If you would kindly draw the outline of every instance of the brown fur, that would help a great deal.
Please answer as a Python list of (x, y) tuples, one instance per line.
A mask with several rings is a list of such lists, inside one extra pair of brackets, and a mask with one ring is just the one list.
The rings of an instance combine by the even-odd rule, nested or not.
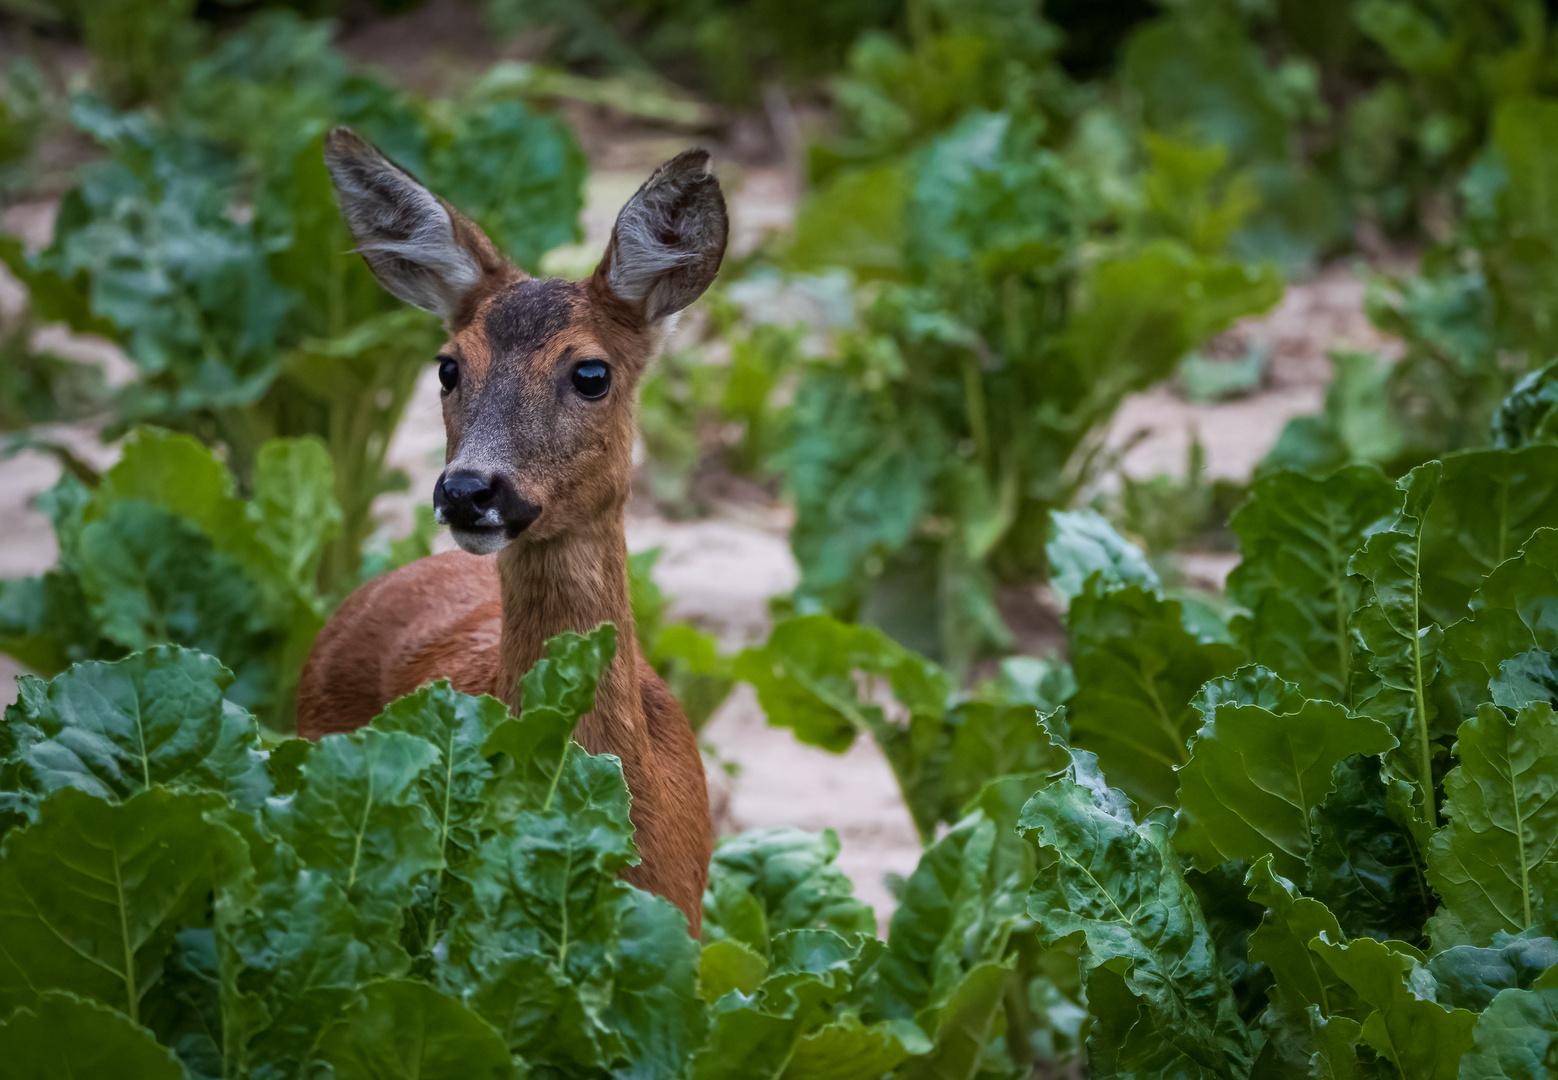
[[(299, 732), (309, 738), (359, 728), (396, 698), (441, 677), (463, 692), (493, 694), (518, 710), (520, 677), (543, 653), (546, 639), (565, 630), (585, 632), (608, 620), (618, 627), (618, 653), (598, 687), (595, 710), (581, 720), (575, 737), (589, 751), (621, 758), (642, 862), (623, 876), (679, 906), (697, 935), (712, 839), (702, 759), (684, 713), (637, 647), (628, 595), (623, 514), (629, 490), (636, 385), (664, 330), (659, 319), (697, 298), (718, 268), (726, 233), (723, 202), (700, 154), (685, 154), (660, 169), (624, 209), (601, 269), (587, 282), (535, 281), (501, 259), (475, 225), (451, 211), (443, 230), (417, 228), (441, 222), (426, 190), (356, 137), (336, 131), (327, 143), (327, 156), (347, 217), (386, 288), (411, 301), (438, 307), (453, 332), (442, 354), (459, 364), (459, 384), (443, 398), (449, 464), (497, 476), (541, 515), (493, 557), (454, 552), (420, 560), (355, 591), (321, 632), (299, 681)], [(613, 380), (607, 397), (591, 402), (568, 389), (571, 368), (586, 358), (608, 362)], [(454, 288), (439, 267), (478, 265), (481, 280)], [(433, 235), (408, 248), (402, 240)]]

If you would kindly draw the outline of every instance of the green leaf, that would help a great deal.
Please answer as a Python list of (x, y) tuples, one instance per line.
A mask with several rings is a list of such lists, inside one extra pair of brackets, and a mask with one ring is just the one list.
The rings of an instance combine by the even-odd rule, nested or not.
[(879, 965), (875, 1007), (885, 1016), (912, 1020), (926, 1009), (944, 1006), (976, 964), (1003, 960), (1011, 934), (1026, 923), (1027, 895), (1036, 869), (1032, 848), (1014, 833), (1020, 806), (1044, 783), (1041, 776), (1010, 776), (993, 780), (977, 807), (923, 853), (914, 872), (904, 882), (890, 926), (888, 948)]
[(1487, 947), (1460, 945), (1438, 952), (1425, 965), (1437, 987), (1436, 998), (1443, 1004), (1476, 1012), (1484, 1011), (1500, 992), (1509, 989), (1530, 990), (1544, 974), (1558, 964), (1558, 940), (1526, 934), (1516, 937), (1498, 931), (1493, 938), (1493, 946)]
[(1551, 611), (1558, 596), (1558, 529), (1542, 529), (1533, 534), (1516, 557), (1505, 562), (1487, 576), (1472, 603), (1472, 617), (1447, 628), (1442, 652), (1444, 669), (1436, 694), (1441, 709), (1459, 717), (1471, 716), (1488, 700), (1490, 682), (1501, 677), (1503, 662), (1520, 657), (1535, 648), (1547, 652), (1558, 651), (1558, 634), (1550, 628), (1558, 625), (1558, 612)]
[(1121, 585), (1138, 585), (1148, 590), (1157, 590), (1160, 581), (1141, 550), (1118, 534), (1108, 521), (1096, 512), (1084, 510), (1074, 512), (1052, 511), (1050, 515), (1050, 534), (1045, 550), (1049, 567), (1051, 587), (1064, 603), (1068, 604), (1083, 588), (1085, 582), (1095, 573), (1101, 574), (1102, 591)]
[(914, 1080), (974, 1080), (987, 1063), (987, 1056), (1000, 1012), (1013, 977), (1011, 970), (1005, 965), (987, 961), (973, 966), (941, 1007), (933, 1013), (930, 1049), (910, 1061), (904, 1071), (905, 1076)]
[(1512, 989), (1501, 992), (1477, 1019), (1474, 1034), (1474, 1046), (1461, 1061), (1460, 1080), (1540, 1080), (1551, 1075), (1558, 1064), (1558, 987), (1550, 986), (1529, 990)]
[(333, 1067), (333, 1077), (343, 1080), (510, 1080), (517, 1072), (501, 1036), (487, 1023), (457, 1001), (425, 983), (409, 980), (387, 980), (366, 984), (356, 1004), (320, 1039), (319, 1059)]
[(616, 652), (616, 628), (607, 622), (586, 636), (569, 632), (555, 636), (547, 641), (547, 655), (532, 666), (521, 679), (522, 710), (518, 718), (499, 725), (482, 748), (483, 754), (506, 753), (514, 765), (503, 777), (503, 789), (498, 797), (505, 807), (530, 810), (550, 809), (568, 772), (572, 734), (580, 718), (594, 709), (596, 687)]
[(256, 541), (270, 553), (286, 579), (301, 596), (314, 596), (315, 582), (325, 544), (341, 532), (342, 514), (336, 499), (334, 471), (328, 449), (319, 438), (273, 439), (262, 445), (256, 459), (253, 482), (254, 496), (247, 509), (254, 523)]
[(838, 1020), (806, 1034), (795, 1042), (781, 1076), (781, 1080), (853, 1080), (860, 1077), (877, 1077), (890, 1073), (914, 1052), (928, 1050), (930, 1045), (919, 1028), (908, 1022), (885, 1022), (866, 1025), (854, 1014), (846, 1013)]
[(1073, 599), (1068, 622), (1070, 654), (1079, 689), (1067, 705), (1074, 741), (1079, 747), (1095, 751), (1108, 779), (1144, 808), (1174, 804), (1177, 769), (1189, 761), (1187, 743), (1202, 719), (1191, 701), (1202, 684), (1239, 666), (1239, 650), (1224, 644), (1200, 641), (1183, 627), (1181, 605), (1136, 586), (1101, 592), (1091, 584)]
[(714, 941), (703, 946), (699, 966), (699, 980), (700, 996), (704, 1001), (712, 1004), (729, 993), (736, 992), (748, 996), (758, 993), (767, 972), (768, 962), (762, 954), (733, 938)]
[(1138, 825), (1123, 794), (1106, 786), (1089, 754), (1075, 751), (1072, 774), (1043, 788), (1024, 806), (1020, 824), (1051, 856), (1040, 870), (1027, 906), (1044, 942), (1056, 942), (1074, 933), (1081, 934), (1090, 1008), (1096, 995), (1111, 1002), (1110, 1015), (1120, 1019), (1107, 1034), (1096, 1025), (1089, 1046), (1124, 1071), (1149, 1058), (1192, 1075), (1245, 1075), (1254, 1055), (1198, 903), (1180, 871), (1166, 827), (1157, 818)]
[(1298, 685), (1307, 697), (1349, 701), (1354, 651), (1347, 624), (1359, 601), (1360, 586), (1348, 571), (1348, 561), (1362, 544), (1368, 528), (1394, 511), (1397, 497), (1383, 474), (1370, 466), (1350, 466), (1321, 480), (1288, 470), (1258, 478), (1251, 487), (1249, 500), (1233, 514), (1230, 525), (1239, 538), (1243, 561), (1228, 575), (1228, 598), (1249, 611), (1249, 617), (1235, 620), (1235, 631), (1254, 660)]
[(1309, 945), (1372, 1011), (1362, 1025), (1361, 1039), (1408, 1076), (1425, 1080), (1455, 1080), (1462, 1055), (1471, 1047), (1476, 1014), (1463, 1009), (1449, 1009), (1433, 1000), (1432, 980), (1420, 966), (1420, 954), (1399, 943), (1382, 943), (1365, 937), (1341, 945), (1321, 937)]
[(1249, 938), (1249, 959), (1266, 964), (1275, 979), (1278, 992), (1304, 1007), (1317, 1006), (1322, 1016), (1349, 1016), (1360, 1021), (1368, 1012), (1348, 983), (1332, 970), (1321, 954), (1311, 950), (1309, 944), (1323, 934), (1334, 940), (1342, 936), (1335, 916), (1323, 903), (1300, 894), (1291, 882), (1274, 874), (1271, 857), (1263, 858), (1250, 868), (1246, 880), (1252, 900), (1267, 907), (1260, 927)]
[[(1311, 845), (1312, 813), (1333, 790), (1332, 771), (1339, 762), (1353, 754), (1381, 754), (1396, 744), (1386, 726), (1365, 716), (1354, 716), (1335, 702), (1306, 700), (1276, 708), (1231, 702), (1217, 703), (1191, 743), (1189, 760), (1179, 771), (1179, 803), (1225, 858), (1254, 861), (1270, 854), (1276, 871), (1295, 878), (1303, 873)], [(1298, 687), (1287, 684), (1288, 691), (1296, 696)], [(1251, 675), (1271, 674), (1256, 667)]]
[(208, 894), (239, 864), (241, 845), (230, 830), (205, 820), (206, 812), (224, 805), (218, 797), (150, 789), (116, 806), (73, 788), (62, 789), (42, 803), (38, 823), (7, 835), (0, 859), (0, 1010), (32, 1004), (44, 989), (68, 990), (120, 1008), (134, 1022), (139, 1022), (142, 1000), (157, 983), (180, 928), (206, 923)]
[(1551, 363), (1523, 376), (1502, 401), (1492, 421), (1493, 445), (1499, 449), (1516, 450), (1533, 444), (1558, 442), (1558, 411), (1553, 410), (1558, 401), (1558, 363)]
[(1364, 653), (1353, 664), (1352, 702), (1354, 710), (1385, 724), (1398, 741), (1398, 748), (1385, 759), (1394, 773), (1417, 785), (1416, 815), (1431, 826), (1437, 822), (1432, 766), (1437, 747), (1435, 741), (1444, 731), (1428, 693), (1438, 668), (1438, 649), (1442, 633), (1422, 606), (1422, 584), (1425, 516), (1436, 495), (1443, 465), (1432, 462), (1415, 469), (1397, 483), (1405, 498), (1391, 528), (1374, 533), (1349, 563), (1349, 570), (1367, 581), (1361, 606), (1354, 613), (1351, 628)]
[(901, 267), (901, 250), (911, 181), (906, 168), (897, 164), (841, 172), (829, 185), (806, 196), (798, 210), (794, 241), (787, 259), (793, 268), (805, 271), (842, 265), (872, 276), (894, 276)]
[(1537, 702), (1510, 713), (1494, 705), (1484, 705), (1458, 729), (1456, 751), (1460, 764), (1445, 777), (1447, 825), (1433, 837), (1428, 854), (1428, 879), (1445, 903), (1430, 925), (1437, 949), (1456, 944), (1489, 945), (1497, 931), (1558, 936), (1558, 721), (1547, 702)]
[(157, 646), (114, 663), (92, 662), (79, 664), (47, 683), (23, 676), (18, 701), (7, 709), (7, 720), (29, 783), (45, 795), (65, 786), (75, 787), (108, 800), (123, 800), (153, 785), (221, 791), (236, 804), (254, 811), (270, 792), (254, 718), (221, 697), (233, 678), (214, 658), (174, 646)]
[(427, 740), (398, 731), (386, 732), (367, 728), (351, 733), (325, 736), (314, 745), (303, 765), (301, 785), (288, 801), (269, 804), (266, 819), (277, 835), (291, 845), (305, 864), (328, 874), (347, 894), (369, 922), (397, 922), (418, 878), (444, 865), (438, 824), (420, 797), (424, 777), (438, 767), (440, 752)]
[(113, 1077), (125, 1080), (183, 1080), (185, 1074), (177, 1059), (146, 1030), (129, 1020), (123, 1013), (70, 993), (48, 991), (0, 1025), (0, 1044), (6, 1050), (6, 1075), (15, 1080), (56, 1080), (61, 1077)]
[(869, 907), (854, 897), (852, 883), (834, 863), (840, 851), (838, 836), (831, 830), (813, 834), (786, 826), (749, 830), (721, 842), (713, 854), (704, 905), (703, 935), (708, 942), (730, 940), (742, 943), (763, 957), (768, 954), (770, 936), (791, 929), (828, 928), (844, 933), (876, 934), (876, 917)]
[(1422, 603), (1428, 618), (1446, 627), (1469, 614), (1467, 607), (1488, 573), (1515, 555), (1539, 528), (1558, 527), (1558, 446), (1535, 446), (1520, 450), (1481, 450), (1445, 456), (1439, 485), (1422, 525)]

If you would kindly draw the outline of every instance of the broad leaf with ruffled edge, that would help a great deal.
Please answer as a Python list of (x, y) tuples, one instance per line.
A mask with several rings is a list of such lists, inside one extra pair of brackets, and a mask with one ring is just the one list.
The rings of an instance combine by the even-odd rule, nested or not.
[[(1296, 685), (1286, 684), (1271, 695), (1283, 699), (1274, 708), (1227, 699), (1203, 709), (1209, 716), (1191, 742), (1189, 761), (1178, 771), (1180, 807), (1194, 818), (1197, 827), (1226, 859), (1254, 860), (1273, 855), (1277, 872), (1290, 877), (1302, 876), (1311, 845), (1312, 813), (1333, 790), (1332, 771), (1340, 761), (1355, 754), (1378, 755), (1394, 747), (1397, 742), (1382, 722), (1350, 713), (1336, 702), (1303, 699)], [(1208, 685), (1276, 679), (1266, 668), (1254, 667)]]
[(1462, 1060), (1458, 1080), (1547, 1080), (1558, 1066), (1558, 978), (1548, 975), (1532, 989), (1508, 989), (1499, 993), (1477, 1019), (1473, 1034), (1474, 1046)]
[(497, 1031), (455, 999), (422, 982), (406, 979), (375, 981), (364, 986), (356, 1002), (320, 1039), (317, 1060), (330, 1066), (335, 1080), (513, 1080), (517, 1073), (511, 1055)]
[(146, 1030), (121, 1013), (98, 1002), (60, 991), (45, 991), (35, 1001), (0, 1023), (0, 1045), (4, 1050), (7, 1080), (57, 1080), (62, 1077), (113, 1077), (117, 1080), (184, 1080), (185, 1074), (177, 1059)]
[(826, 928), (845, 933), (876, 934), (876, 916), (869, 906), (854, 897), (852, 883), (834, 863), (841, 849), (837, 835), (831, 829), (815, 834), (783, 825), (746, 831), (722, 841), (713, 854), (704, 898), (703, 941), (708, 942), (739, 942), (762, 958), (768, 956), (770, 936), (786, 930)]
[(1093, 511), (1051, 511), (1049, 536), (1045, 548), (1051, 587), (1060, 599), (1067, 604), (1082, 590), (1085, 583), (1096, 573), (1104, 588), (1135, 584), (1152, 591), (1159, 587), (1159, 579), (1142, 551), (1119, 534), (1103, 516)]

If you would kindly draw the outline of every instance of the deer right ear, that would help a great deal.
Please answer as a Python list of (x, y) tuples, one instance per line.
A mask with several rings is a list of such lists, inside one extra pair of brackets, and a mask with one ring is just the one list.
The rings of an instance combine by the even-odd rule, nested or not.
[(452, 329), (468, 322), (480, 298), (502, 284), (521, 276), (521, 272), (498, 252), (483, 232), (348, 128), (338, 127), (327, 134), (323, 154), (343, 213), (368, 264), (382, 285), (398, 299), (438, 314)]

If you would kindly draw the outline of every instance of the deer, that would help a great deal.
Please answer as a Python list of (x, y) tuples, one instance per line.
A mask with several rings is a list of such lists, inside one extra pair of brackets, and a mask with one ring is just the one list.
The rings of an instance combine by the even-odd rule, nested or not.
[(440, 678), (465, 693), (494, 695), (519, 712), (520, 678), (543, 655), (546, 639), (565, 631), (588, 632), (607, 620), (617, 627), (618, 647), (597, 688), (594, 710), (580, 720), (574, 737), (587, 751), (618, 756), (631, 797), (631, 818), (642, 861), (624, 871), (624, 880), (666, 898), (686, 915), (691, 935), (698, 936), (712, 837), (706, 781), (697, 741), (679, 704), (637, 645), (629, 598), (624, 514), (630, 489), (637, 384), (680, 314), (711, 285), (723, 258), (729, 230), (725, 202), (705, 150), (688, 150), (660, 166), (621, 209), (599, 265), (585, 281), (531, 277), (501, 253), (480, 228), (349, 129), (335, 128), (326, 137), (324, 153), (340, 209), (368, 266), (389, 294), (442, 317), (448, 338), (436, 357), (447, 443), (445, 466), (432, 491), (435, 520), (448, 526), (459, 549), (416, 560), (355, 590), (319, 632), (300, 679), (297, 702), (298, 733), (311, 739), (364, 726), (392, 700)]

